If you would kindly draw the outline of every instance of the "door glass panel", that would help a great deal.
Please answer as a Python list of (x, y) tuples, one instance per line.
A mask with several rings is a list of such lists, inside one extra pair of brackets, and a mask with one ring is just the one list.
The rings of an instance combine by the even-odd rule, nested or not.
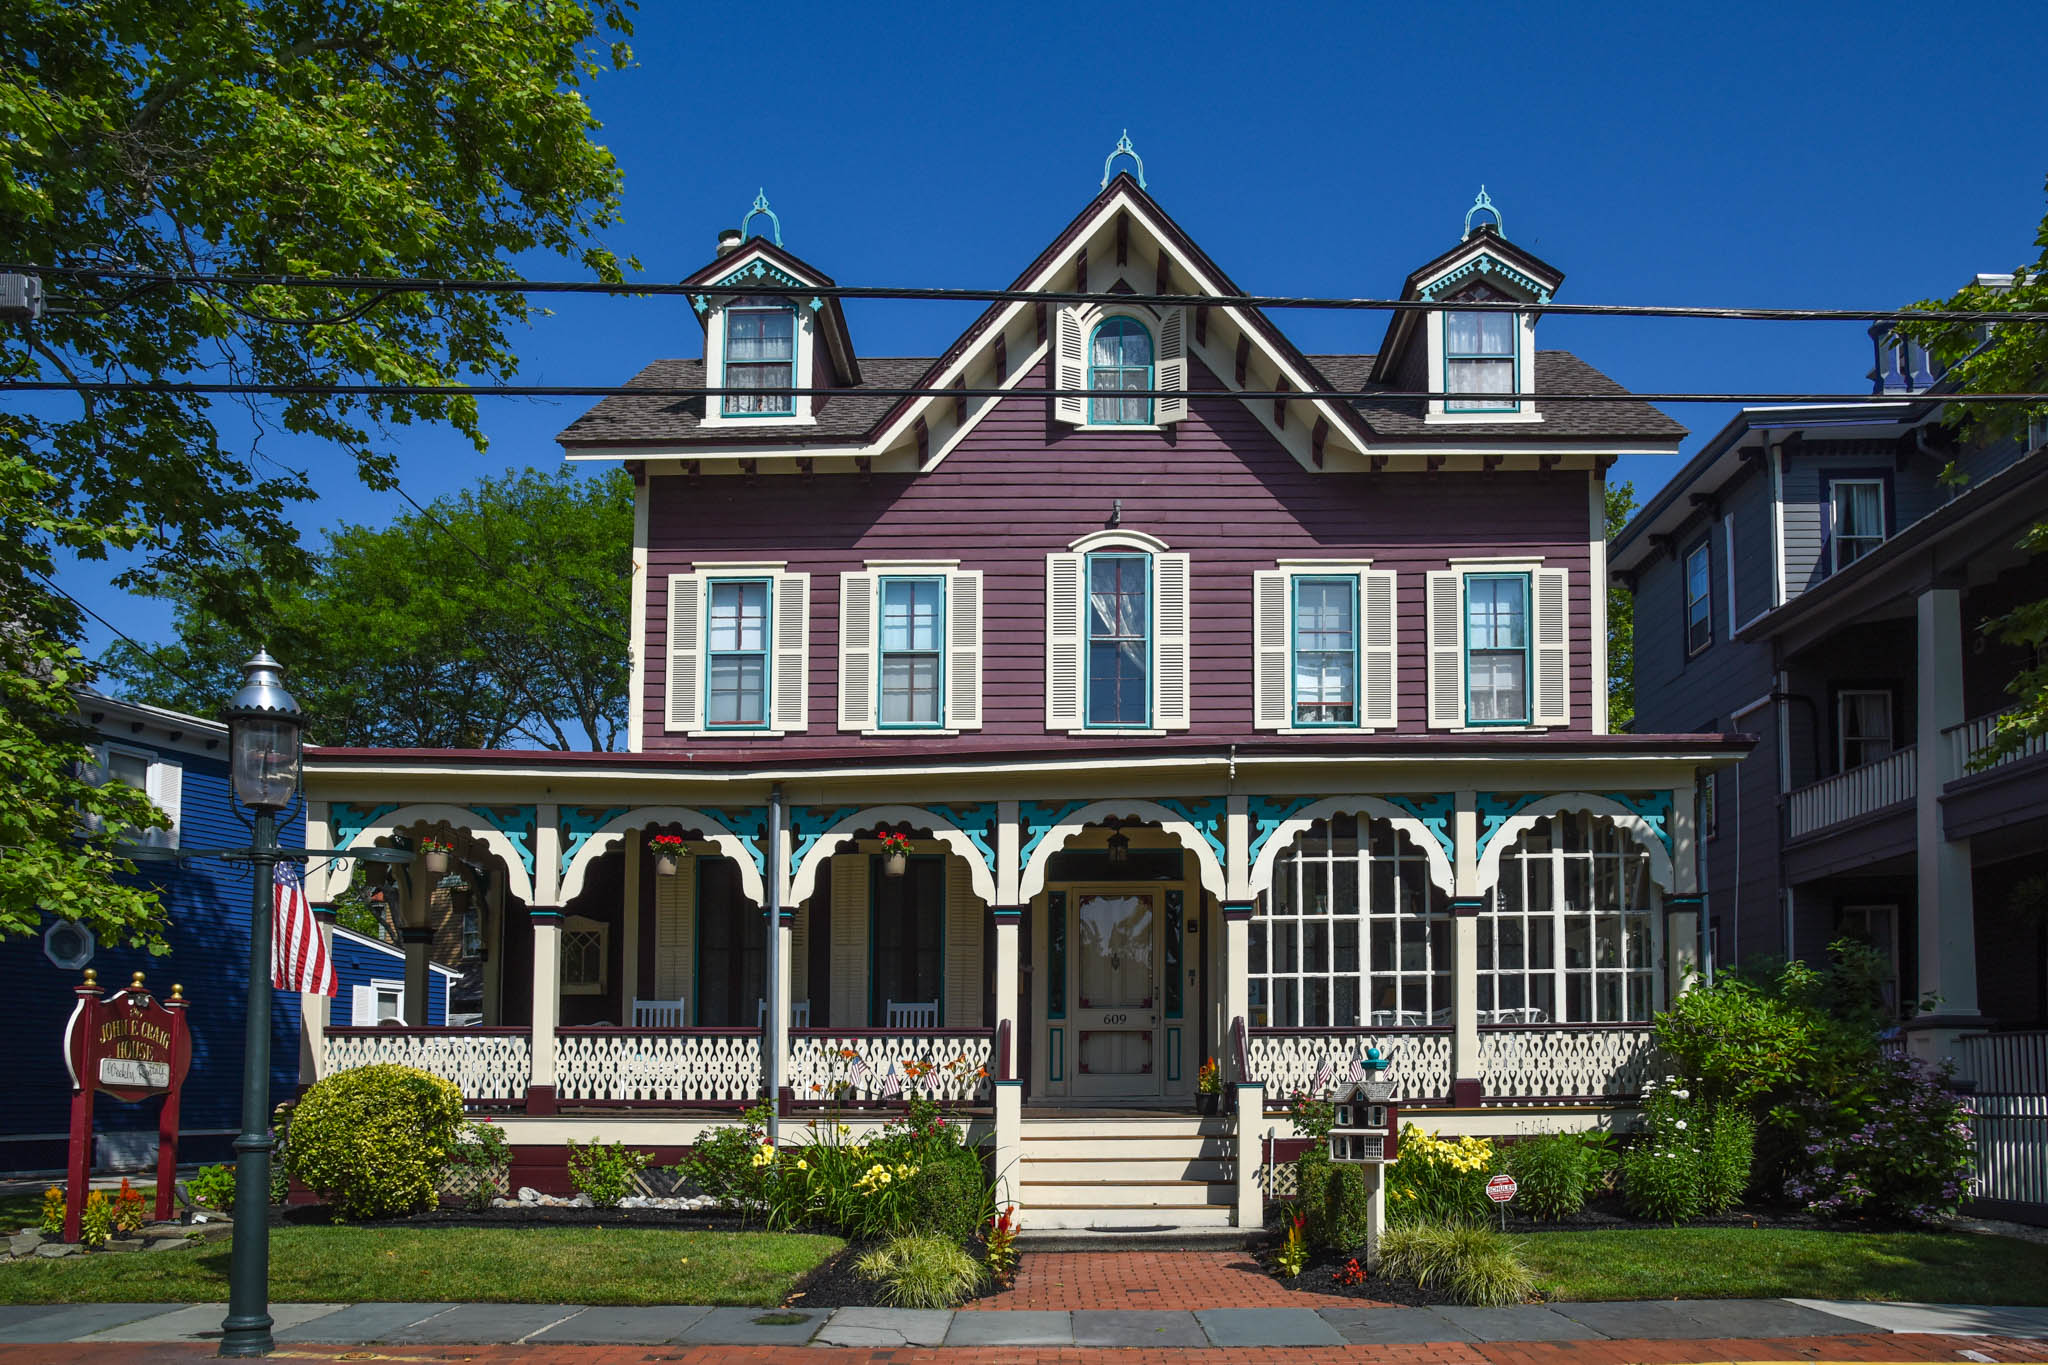
[(1088, 1010), (1151, 1009), (1155, 977), (1154, 946), (1156, 925), (1151, 896), (1082, 896), (1078, 903), (1077, 924), (1080, 940), (1080, 1007)]

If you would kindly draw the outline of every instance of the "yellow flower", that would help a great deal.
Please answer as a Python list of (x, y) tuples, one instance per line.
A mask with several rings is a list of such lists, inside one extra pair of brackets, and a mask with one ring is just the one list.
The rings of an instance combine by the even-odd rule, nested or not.
[(806, 1172), (809, 1168), (806, 1160), (799, 1158), (795, 1164), (796, 1169)]

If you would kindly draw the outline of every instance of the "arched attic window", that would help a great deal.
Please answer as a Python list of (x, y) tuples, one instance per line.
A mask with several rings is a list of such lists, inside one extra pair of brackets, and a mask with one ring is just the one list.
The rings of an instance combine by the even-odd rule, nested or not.
[[(1056, 420), (1070, 425), (1102, 428), (1167, 426), (1185, 418), (1189, 412), (1186, 397), (1147, 397), (1146, 392), (1154, 389), (1184, 393), (1188, 385), (1185, 308), (1168, 308), (1158, 312), (1139, 305), (1108, 305), (1110, 311), (1085, 305), (1054, 310), (1053, 380), (1062, 395), (1053, 402)], [(1094, 397), (1095, 393), (1139, 396)]]
[[(1110, 316), (1097, 325), (1091, 338), (1087, 387), (1095, 393), (1153, 389), (1154, 350), (1151, 332), (1133, 316)], [(1153, 403), (1149, 396), (1091, 398), (1090, 422), (1104, 425), (1150, 425), (1153, 419)]]
[(757, 393), (727, 394), (722, 403), (725, 416), (792, 416), (795, 412), (794, 386), (797, 324), (795, 306), (779, 298), (743, 305), (736, 304), (725, 309), (724, 388), (762, 390)]

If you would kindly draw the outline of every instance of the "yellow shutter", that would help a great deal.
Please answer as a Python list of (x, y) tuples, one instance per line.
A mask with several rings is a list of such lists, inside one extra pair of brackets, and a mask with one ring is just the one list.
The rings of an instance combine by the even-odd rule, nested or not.
[(964, 731), (982, 728), (983, 572), (976, 570), (961, 570), (948, 574), (946, 688), (944, 721), (947, 728)]
[(1157, 553), (1153, 558), (1155, 586), (1154, 599), (1154, 653), (1155, 671), (1153, 721), (1155, 728), (1171, 730), (1190, 728), (1191, 716), (1190, 640), (1191, 584), (1190, 557), (1184, 553)]
[(864, 731), (875, 726), (875, 669), (877, 576), (870, 572), (847, 572), (840, 575), (838, 726), (843, 731)]
[[(693, 993), (695, 968), (695, 904), (696, 868), (694, 856), (686, 855), (678, 858), (678, 870), (674, 876), (655, 876), (655, 925), (656, 998), (667, 1000), (685, 999)], [(695, 1001), (691, 1000), (684, 1016), (686, 1022), (694, 1018)]]
[(702, 634), (701, 619), (702, 577), (691, 574), (668, 575), (666, 710), (666, 730), (687, 731), (702, 728)]
[(974, 894), (970, 868), (958, 854), (950, 854), (947, 860), (944, 995), (944, 1024), (950, 1028), (980, 1027), (983, 1022), (984, 985), (983, 972), (983, 936), (985, 908)]
[(1393, 728), (1398, 722), (1396, 575), (1393, 571), (1366, 570), (1359, 575), (1361, 630), (1361, 725), (1370, 728)]
[(1569, 621), (1568, 570), (1561, 569), (1539, 569), (1533, 576), (1533, 698), (1532, 717), (1534, 724), (1552, 726), (1570, 724), (1569, 662), (1568, 657)]
[(1462, 576), (1456, 571), (1440, 571), (1427, 574), (1428, 725), (1432, 728), (1455, 728), (1464, 725), (1465, 693), (1463, 636)]
[(773, 728), (779, 731), (801, 733), (807, 729), (808, 680), (807, 657), (809, 574), (789, 573), (775, 578), (773, 710)]
[(832, 980), (830, 990), (832, 1025), (836, 1028), (869, 1027), (868, 1000), (869, 858), (864, 854), (838, 854), (830, 859), (832, 883), (831, 946)]
[[(1071, 391), (1082, 390), (1086, 385), (1085, 341), (1078, 316), (1072, 307), (1051, 304), (1054, 318), (1054, 339), (1052, 374), (1055, 389)], [(1054, 399), (1055, 420), (1069, 424), (1080, 424), (1085, 420), (1086, 400), (1077, 394)]]
[(1290, 574), (1275, 570), (1254, 573), (1254, 717), (1256, 729), (1281, 729), (1290, 721)]
[(1056, 553), (1047, 555), (1047, 580), (1046, 725), (1049, 730), (1075, 730), (1083, 725), (1083, 692), (1084, 556), (1076, 553)]

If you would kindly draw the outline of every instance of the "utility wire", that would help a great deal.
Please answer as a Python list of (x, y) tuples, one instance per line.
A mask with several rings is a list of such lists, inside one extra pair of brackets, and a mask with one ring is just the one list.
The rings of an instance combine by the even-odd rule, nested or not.
[(142, 655), (157, 663), (165, 672), (177, 677), (202, 692), (210, 686), (191, 675), (171, 666), (158, 651), (142, 644), (39, 570), (31, 566), (24, 566), (54, 592), (60, 595)]

